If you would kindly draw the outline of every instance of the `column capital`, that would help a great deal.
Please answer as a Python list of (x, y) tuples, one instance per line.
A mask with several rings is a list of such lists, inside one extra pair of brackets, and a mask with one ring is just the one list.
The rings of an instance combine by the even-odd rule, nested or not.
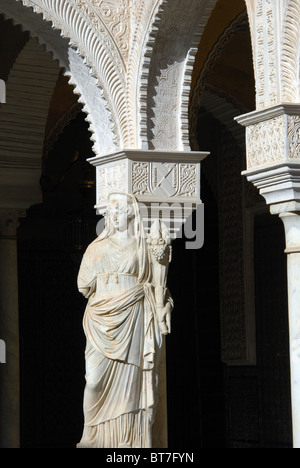
[(17, 228), (19, 223), (19, 219), (26, 216), (26, 211), (20, 209), (0, 208), (0, 238), (10, 238), (15, 239), (16, 237)]
[(247, 171), (243, 174), (247, 175), (258, 169), (263, 169), (268, 166), (281, 163), (300, 162), (300, 156), (299, 152), (300, 146), (299, 134), (300, 130), (300, 105), (282, 103), (275, 106), (256, 111), (235, 118), (238, 123), (246, 128), (247, 166)]
[(159, 217), (172, 219), (172, 226), (170, 230), (171, 237), (175, 238), (185, 221), (201, 202), (200, 195), (200, 181), (201, 161), (210, 153), (204, 152), (194, 152), (147, 150), (123, 150), (103, 156), (89, 159), (90, 163), (96, 167), (97, 193), (96, 208), (100, 214), (105, 213), (109, 193), (117, 191), (131, 194), (135, 196), (140, 206), (140, 210), (146, 232), (148, 233), (153, 221)]
[(292, 104), (282, 103), (277, 105), (237, 117), (236, 121), (246, 128), (247, 166), (247, 170), (242, 173), (251, 182), (258, 188), (260, 193), (269, 205), (296, 203), (300, 203), (300, 104)]

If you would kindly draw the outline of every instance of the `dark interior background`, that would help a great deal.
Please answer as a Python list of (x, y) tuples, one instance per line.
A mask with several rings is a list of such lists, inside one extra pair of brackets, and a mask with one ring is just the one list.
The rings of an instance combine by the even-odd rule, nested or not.
[[(185, 239), (176, 240), (173, 245), (174, 253), (167, 284), (175, 301), (171, 334), (167, 339), (169, 448), (290, 448), (292, 444), (290, 397), (286, 271), (286, 258), (284, 252), (284, 233), (282, 223), (267, 211), (255, 217), (253, 238), (254, 248), (255, 308), (257, 364), (249, 366), (228, 366), (221, 359), (221, 309), (225, 299), (233, 307), (243, 301), (243, 276), (241, 265), (244, 238), (242, 225), (245, 194), (252, 190), (240, 175), (245, 166), (245, 153), (222, 123), (199, 102), (196, 118), (197, 147), (212, 154), (202, 164), (201, 192), (205, 208), (205, 243), (201, 250), (185, 250)], [(81, 437), (83, 423), (82, 402), (84, 386), (84, 357), (85, 339), (82, 328), (82, 320), (86, 302), (77, 290), (77, 275), (83, 252), (96, 235), (95, 194), (95, 170), (85, 160), (93, 155), (90, 136), (84, 114), (77, 109), (77, 98), (61, 73), (51, 104), (52, 114), (47, 123), (41, 183), (43, 203), (30, 208), (26, 218), (21, 220), (18, 235), (21, 374), (21, 448), (74, 448)], [(255, 109), (255, 94), (250, 35), (247, 25), (237, 29), (218, 56), (203, 87), (237, 106), (237, 114)], [(0, 78), (6, 81), (10, 68), (30, 36), (0, 15)], [(59, 116), (54, 102), (74, 108), (72, 118), (53, 145), (51, 129)], [(234, 5), (244, 0), (219, 0), (220, 11), (229, 4)], [(257, 199), (257, 203), (265, 206), (265, 201)]]

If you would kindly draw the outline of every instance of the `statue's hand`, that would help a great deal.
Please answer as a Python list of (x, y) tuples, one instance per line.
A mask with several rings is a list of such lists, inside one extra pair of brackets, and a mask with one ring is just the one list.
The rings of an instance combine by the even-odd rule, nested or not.
[(168, 301), (167, 304), (163, 307), (157, 307), (158, 324), (159, 324), (161, 335), (166, 335), (171, 333), (171, 320), (172, 306)]

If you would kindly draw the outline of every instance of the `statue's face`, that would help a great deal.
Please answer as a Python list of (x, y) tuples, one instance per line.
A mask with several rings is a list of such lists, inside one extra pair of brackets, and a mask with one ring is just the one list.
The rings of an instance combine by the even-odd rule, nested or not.
[(129, 220), (128, 218), (128, 214), (127, 210), (122, 207), (118, 204), (114, 204), (110, 210), (109, 214), (112, 224), (113, 225), (115, 229), (122, 232), (128, 229)]

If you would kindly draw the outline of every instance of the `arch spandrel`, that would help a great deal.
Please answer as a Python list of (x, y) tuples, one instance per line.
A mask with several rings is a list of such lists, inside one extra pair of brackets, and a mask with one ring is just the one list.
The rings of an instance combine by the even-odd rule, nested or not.
[(283, 0), (279, 2), (276, 0), (245, 0), (248, 13), (251, 32), (253, 52), (253, 60), (254, 64), (257, 94), (257, 111), (281, 103), (298, 103), (300, 98), (300, 84), (299, 67), (300, 45), (300, 0)]
[(184, 2), (184, 8), (182, 0), (163, 0), (153, 22), (144, 56), (141, 90), (141, 140), (144, 148), (162, 150), (189, 151), (188, 108), (194, 62), (202, 34), (209, 17), (216, 3), (216, 0), (189, 0)]

